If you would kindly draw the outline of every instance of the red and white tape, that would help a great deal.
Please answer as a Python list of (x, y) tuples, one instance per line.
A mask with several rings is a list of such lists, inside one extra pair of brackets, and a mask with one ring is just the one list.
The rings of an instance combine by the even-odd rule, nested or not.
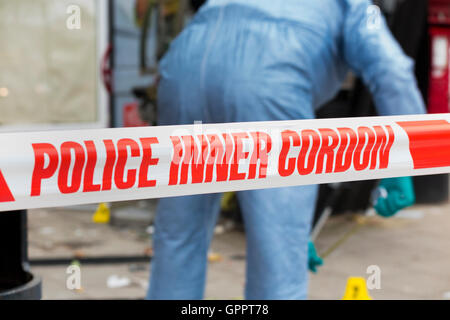
[(0, 211), (153, 198), (230, 191), (394, 177), (443, 173), (450, 173), (450, 114), (427, 115), (263, 122), (194, 125), (48, 132), (0, 134)]

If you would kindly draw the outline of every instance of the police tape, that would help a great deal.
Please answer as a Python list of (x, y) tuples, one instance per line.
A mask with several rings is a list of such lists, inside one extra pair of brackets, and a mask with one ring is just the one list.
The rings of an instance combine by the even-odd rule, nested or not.
[(374, 179), (390, 177), (450, 173), (450, 114), (405, 116), (355, 118), (214, 124), (68, 131), (0, 134), (0, 211), (143, 199), (231, 191)]

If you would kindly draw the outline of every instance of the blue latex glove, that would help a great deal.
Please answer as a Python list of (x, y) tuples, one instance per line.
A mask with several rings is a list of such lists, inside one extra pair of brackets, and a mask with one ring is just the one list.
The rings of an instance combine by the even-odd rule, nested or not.
[(381, 216), (386, 217), (390, 217), (394, 215), (399, 211), (404, 208), (411, 206), (415, 203), (415, 196), (413, 184), (411, 177), (403, 177), (399, 178), (395, 178), (383, 179), (380, 184), (378, 188), (380, 194), (377, 199), (374, 207), (377, 213)]
[(316, 273), (318, 267), (323, 265), (323, 259), (318, 256), (314, 243), (311, 241), (309, 241), (308, 246), (308, 267), (311, 272)]

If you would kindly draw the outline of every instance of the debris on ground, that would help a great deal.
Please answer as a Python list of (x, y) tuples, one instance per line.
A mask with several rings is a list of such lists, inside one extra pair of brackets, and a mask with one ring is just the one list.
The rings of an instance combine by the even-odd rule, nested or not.
[(112, 289), (123, 288), (128, 286), (131, 284), (131, 280), (127, 277), (121, 277), (117, 275), (112, 275), (108, 277), (107, 282), (107, 287)]

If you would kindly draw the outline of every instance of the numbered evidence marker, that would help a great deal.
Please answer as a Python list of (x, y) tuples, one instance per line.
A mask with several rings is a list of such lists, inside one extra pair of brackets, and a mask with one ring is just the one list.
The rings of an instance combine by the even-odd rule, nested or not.
[(109, 223), (110, 219), (110, 211), (109, 206), (105, 203), (100, 203), (97, 209), (92, 218), (92, 220), (94, 223), (101, 224), (105, 224)]
[(348, 280), (345, 292), (343, 297), (342, 300), (372, 300), (372, 299), (369, 295), (366, 285), (366, 280), (362, 277), (350, 277)]

